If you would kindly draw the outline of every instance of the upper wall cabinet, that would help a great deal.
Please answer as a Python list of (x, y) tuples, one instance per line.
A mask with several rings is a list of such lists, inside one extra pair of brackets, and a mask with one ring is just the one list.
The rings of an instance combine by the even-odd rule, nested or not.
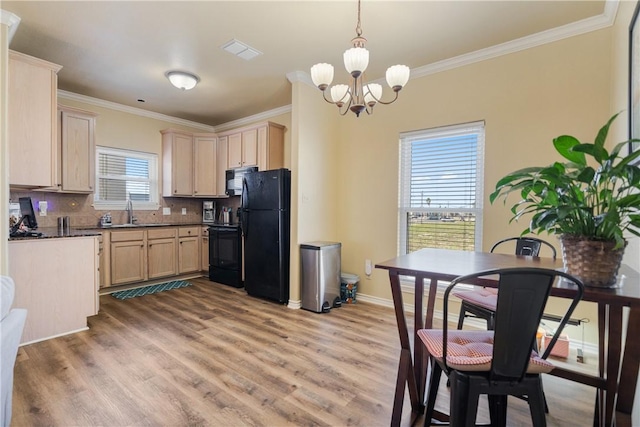
[(284, 126), (269, 122), (265, 122), (219, 134), (203, 133), (193, 133), (172, 129), (161, 130), (163, 145), (163, 197), (225, 197), (225, 170), (234, 168), (256, 166), (261, 170), (284, 168)]
[(191, 133), (178, 131), (172, 129), (162, 130), (163, 152), (163, 197), (180, 196), (193, 196), (193, 170), (194, 158), (193, 137)]
[(58, 106), (59, 120), (59, 143), (60, 161), (58, 167), (59, 187), (62, 192), (83, 193), (90, 193), (94, 191), (95, 147), (95, 130), (96, 114), (86, 111), (64, 106)]
[(233, 169), (243, 167), (258, 166), (259, 170), (268, 170), (280, 168), (284, 166), (284, 127), (278, 124), (267, 122), (246, 128), (232, 131), (225, 133), (228, 137), (228, 167)]
[(216, 196), (217, 192), (217, 137), (210, 134), (194, 134), (194, 196), (199, 197), (209, 197)]
[(8, 149), (10, 173), (8, 182), (11, 186), (28, 188), (49, 187), (57, 185), (57, 165), (58, 161), (57, 138), (57, 73), (62, 67), (58, 65), (9, 50), (8, 77)]
[(162, 130), (163, 146), (163, 197), (215, 197), (217, 192), (216, 164), (217, 160), (217, 137), (212, 134), (196, 134), (172, 129)]

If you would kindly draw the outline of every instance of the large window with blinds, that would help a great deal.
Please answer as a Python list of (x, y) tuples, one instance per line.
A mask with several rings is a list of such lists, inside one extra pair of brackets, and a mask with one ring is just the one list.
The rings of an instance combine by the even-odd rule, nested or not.
[(158, 185), (157, 158), (156, 154), (104, 147), (96, 147), (96, 190), (94, 194), (94, 206), (98, 209), (125, 209), (127, 200), (131, 199), (134, 209), (158, 209), (158, 200), (159, 196)]
[(481, 250), (483, 197), (484, 121), (402, 133), (400, 138), (399, 254), (405, 254), (424, 248), (440, 248), (472, 251)]

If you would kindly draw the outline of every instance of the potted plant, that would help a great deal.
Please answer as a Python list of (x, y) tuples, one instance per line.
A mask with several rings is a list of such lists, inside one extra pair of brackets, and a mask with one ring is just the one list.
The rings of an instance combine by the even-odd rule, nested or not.
[(604, 147), (609, 128), (619, 113), (613, 116), (599, 131), (594, 143), (582, 143), (574, 136), (562, 135), (553, 140), (554, 148), (564, 159), (544, 167), (529, 167), (508, 174), (497, 182), (495, 190), (490, 196), (491, 204), (501, 196), (506, 204), (507, 196), (514, 192), (521, 198), (511, 207), (512, 217), (510, 222), (532, 214), (529, 226), (522, 234), (533, 232), (539, 234), (544, 231), (558, 235), (561, 242), (565, 271), (580, 278), (586, 285), (600, 287), (611, 287), (615, 285), (618, 271), (627, 242), (624, 237), (625, 230), (640, 237), (640, 167), (633, 162), (640, 156), (640, 150), (624, 156), (630, 141), (619, 142), (609, 153)]

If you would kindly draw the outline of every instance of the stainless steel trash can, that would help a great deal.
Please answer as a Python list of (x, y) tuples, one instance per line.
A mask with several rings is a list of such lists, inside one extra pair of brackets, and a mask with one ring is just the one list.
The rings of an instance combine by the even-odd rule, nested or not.
[(301, 286), (302, 308), (316, 312), (329, 312), (331, 308), (341, 306), (340, 290), (341, 280), (340, 276), (341, 264), (341, 243), (333, 242), (316, 241), (301, 244), (300, 248), (301, 268)]

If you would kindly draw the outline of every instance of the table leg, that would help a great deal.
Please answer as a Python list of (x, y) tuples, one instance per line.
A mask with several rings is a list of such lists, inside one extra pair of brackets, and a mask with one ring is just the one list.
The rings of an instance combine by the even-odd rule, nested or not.
[(608, 305), (608, 332), (606, 366), (606, 385), (604, 405), (604, 425), (609, 426), (615, 425), (614, 418), (615, 403), (618, 384), (618, 376), (621, 362), (622, 326), (622, 307), (617, 305)]
[(391, 288), (399, 335), (401, 346), (401, 350), (392, 416), (391, 426), (399, 426), (402, 416), (402, 409), (404, 397), (405, 383), (408, 386), (413, 415), (412, 422), (415, 420), (417, 414), (421, 414), (425, 408), (419, 400), (415, 374), (413, 369), (411, 345), (409, 338), (408, 329), (404, 309), (399, 277), (397, 273), (390, 271), (389, 273)]
[(628, 425), (632, 424), (630, 419), (632, 412), (638, 378), (640, 361), (640, 341), (636, 338), (640, 336), (640, 307), (632, 307), (630, 309), (625, 343), (625, 347), (621, 369), (620, 382), (618, 386), (618, 393), (616, 409), (616, 425), (626, 424), (617, 418), (621, 416), (628, 417)]

